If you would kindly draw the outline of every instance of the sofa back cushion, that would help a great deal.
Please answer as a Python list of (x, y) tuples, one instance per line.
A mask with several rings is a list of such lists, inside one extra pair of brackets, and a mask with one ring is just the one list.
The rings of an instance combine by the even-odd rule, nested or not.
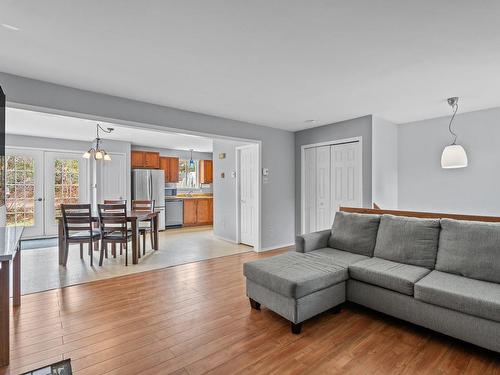
[(329, 242), (329, 247), (337, 249), (367, 256), (373, 256), (373, 255), (380, 219), (379, 215), (366, 214), (348, 213), (340, 211), (336, 213)]
[(374, 256), (392, 261), (424, 267), (429, 269), (433, 269), (435, 264), (438, 247), (440, 231), (440, 223), (439, 219), (425, 219), (387, 215), (382, 215), (374, 252)]
[(500, 223), (488, 223), (469, 221), (462, 221), (447, 219), (441, 219), (441, 225), (442, 229), (439, 243), (439, 247), (436, 265), (436, 270), (456, 274), (475, 279), (492, 282), (500, 283)]

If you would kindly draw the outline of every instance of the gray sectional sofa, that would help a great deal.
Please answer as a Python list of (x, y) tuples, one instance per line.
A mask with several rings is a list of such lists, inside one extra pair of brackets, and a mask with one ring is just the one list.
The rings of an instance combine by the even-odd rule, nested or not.
[(262, 304), (289, 320), (294, 333), (300, 333), (302, 322), (326, 310), (339, 311), (339, 306), (347, 300), (500, 353), (500, 224), (444, 219), (424, 219), (387, 215), (378, 215), (337, 212), (332, 229), (296, 237), (296, 252), (290, 252), (243, 264), (247, 283), (247, 295), (253, 308), (259, 309)]

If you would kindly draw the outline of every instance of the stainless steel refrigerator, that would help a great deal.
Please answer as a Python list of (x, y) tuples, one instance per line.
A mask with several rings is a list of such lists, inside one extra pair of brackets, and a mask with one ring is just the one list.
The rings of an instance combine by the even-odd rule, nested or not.
[(132, 199), (137, 200), (155, 200), (155, 209), (160, 211), (158, 219), (159, 226), (159, 230), (165, 230), (165, 193), (164, 189), (165, 183), (164, 171), (155, 169), (132, 169)]

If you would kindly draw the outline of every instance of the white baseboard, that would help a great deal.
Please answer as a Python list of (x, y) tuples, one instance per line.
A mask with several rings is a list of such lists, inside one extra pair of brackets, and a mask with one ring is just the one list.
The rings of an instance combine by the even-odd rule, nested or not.
[(263, 252), (275, 250), (282, 248), (287, 247), (295, 246), (295, 242), (291, 243), (286, 243), (272, 246), (270, 247), (262, 248), (257, 252)]

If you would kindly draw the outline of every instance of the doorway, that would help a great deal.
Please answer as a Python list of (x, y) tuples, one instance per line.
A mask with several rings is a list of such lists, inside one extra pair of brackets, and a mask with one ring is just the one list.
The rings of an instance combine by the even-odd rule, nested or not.
[(302, 178), (301, 201), (302, 234), (328, 229), (331, 227), (335, 214), (341, 206), (362, 207), (362, 138), (354, 138), (345, 140), (302, 146), (301, 180)]
[(254, 247), (256, 251), (260, 250), (259, 238), (260, 224), (260, 177), (259, 144), (252, 144), (250, 145), (236, 147), (237, 198), (237, 242)]
[(88, 202), (89, 187), (88, 182), (88, 160), (82, 159), (80, 153), (48, 151), (27, 149), (6, 148), (6, 199), (7, 225), (25, 226), (23, 238), (32, 238), (53, 236), (57, 235), (57, 224), (56, 217), (60, 215), (60, 204), (65, 203), (83, 203)]

